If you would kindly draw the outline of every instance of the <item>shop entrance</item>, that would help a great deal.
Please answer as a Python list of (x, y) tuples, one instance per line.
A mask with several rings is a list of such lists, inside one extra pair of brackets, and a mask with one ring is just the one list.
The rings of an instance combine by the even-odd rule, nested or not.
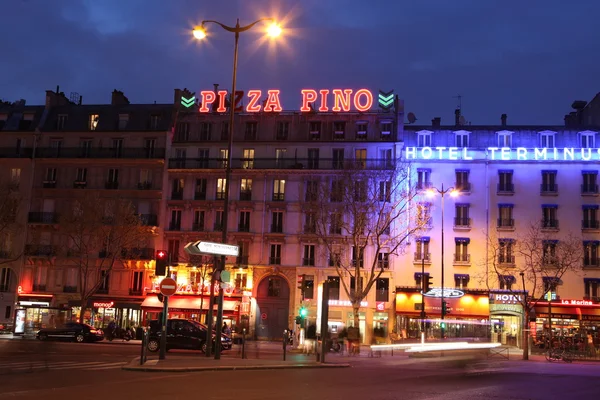
[(515, 346), (520, 347), (521, 337), (521, 322), (522, 318), (521, 316), (505, 315), (494, 315), (490, 317), (491, 333), (491, 341), (494, 343), (501, 343), (502, 345)]
[(285, 279), (279, 276), (267, 276), (258, 284), (256, 299), (257, 305), (256, 309), (255, 332), (256, 337), (260, 340), (273, 340), (282, 339), (284, 330), (291, 328), (288, 325), (290, 292), (289, 285)]

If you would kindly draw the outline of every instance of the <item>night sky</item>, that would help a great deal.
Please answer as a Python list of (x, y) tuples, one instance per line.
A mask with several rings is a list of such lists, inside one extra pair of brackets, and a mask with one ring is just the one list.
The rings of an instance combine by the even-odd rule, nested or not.
[(600, 89), (600, 53), (598, 28), (600, 1), (596, 0), (502, 0), (296, 0), (292, 1), (218, 0), (2, 0), (0, 99), (12, 101), (24, 98), (28, 104), (44, 104), (44, 90), (59, 88), (67, 94), (79, 92), (85, 104), (108, 103), (113, 89), (123, 90), (132, 103), (172, 103), (174, 88), (188, 88), (197, 93), (219, 83), (222, 89), (230, 88), (234, 35), (211, 25), (212, 37), (202, 44), (191, 39), (191, 28), (203, 19), (214, 19), (232, 26), (238, 16), (243, 26), (261, 17), (274, 16), (283, 22), (284, 37), (276, 43), (264, 40), (260, 28), (241, 34), (238, 79), (238, 90), (281, 88), (284, 109), (299, 109), (301, 88), (361, 88), (393, 90), (405, 101), (405, 110), (415, 112), (419, 124), (430, 124), (433, 117), (440, 116), (443, 124), (453, 122), (457, 95), (462, 95), (463, 116), (474, 124), (499, 124), (502, 112), (508, 114), (508, 124), (561, 124), (573, 100), (591, 100)]

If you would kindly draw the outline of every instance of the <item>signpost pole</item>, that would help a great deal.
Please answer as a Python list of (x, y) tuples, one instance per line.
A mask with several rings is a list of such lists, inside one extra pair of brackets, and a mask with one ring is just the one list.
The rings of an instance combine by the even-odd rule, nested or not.
[(160, 345), (159, 360), (164, 360), (166, 353), (166, 334), (168, 314), (168, 302), (169, 296), (164, 296), (163, 305), (162, 319), (161, 324), (162, 325), (161, 330), (161, 338)]
[[(209, 336), (211, 336), (213, 327), (213, 318), (214, 298), (214, 294), (215, 274), (218, 268), (218, 257), (214, 255), (213, 260), (213, 270), (211, 274), (209, 294), (209, 306), (207, 312), (206, 327), (207, 325), (207, 342), (209, 341)], [(212, 345), (209, 343), (207, 343), (206, 349), (206, 357), (210, 357), (212, 354)]]
[[(215, 331), (215, 350), (214, 359), (216, 360), (220, 359), (221, 351), (221, 339), (222, 327), (223, 313), (224, 293), (219, 273), (219, 286), (217, 302), (217, 313)], [(221, 258), (220, 272), (224, 271), (225, 261), (226, 257), (224, 254)]]

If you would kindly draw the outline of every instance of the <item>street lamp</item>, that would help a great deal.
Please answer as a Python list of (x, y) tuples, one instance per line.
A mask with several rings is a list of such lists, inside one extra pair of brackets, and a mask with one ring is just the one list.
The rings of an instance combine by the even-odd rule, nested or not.
[(445, 329), (444, 322), (446, 311), (446, 306), (444, 298), (445, 287), (444, 284), (444, 200), (445, 194), (449, 193), (453, 197), (458, 196), (458, 191), (453, 188), (454, 187), (444, 189), (443, 183), (440, 189), (432, 187), (427, 191), (428, 196), (432, 197), (438, 192), (441, 196), (441, 339), (444, 339), (444, 331)]
[[(207, 31), (205, 27), (206, 23), (212, 23), (218, 25), (227, 31), (235, 34), (235, 38), (232, 79), (232, 87), (230, 95), (229, 110), (229, 129), (228, 146), (226, 164), (224, 195), (222, 221), (222, 243), (227, 243), (227, 229), (229, 202), (229, 196), (232, 165), (232, 154), (234, 127), (234, 121), (235, 107), (234, 100), (236, 88), (237, 70), (238, 48), (239, 34), (249, 30), (257, 24), (261, 22), (268, 21), (272, 22), (267, 30), (267, 34), (272, 37), (279, 36), (282, 31), (280, 26), (275, 23), (273, 18), (263, 18), (245, 26), (240, 26), (239, 19), (237, 19), (235, 27), (231, 27), (214, 20), (206, 20), (202, 21), (200, 26), (194, 29), (192, 33), (195, 38), (199, 40), (204, 40), (207, 36)], [(212, 317), (214, 302), (214, 284), (218, 273), (219, 279), (221, 271), (225, 269), (226, 256), (222, 255), (220, 264), (214, 270), (211, 279), (211, 284), (208, 317), (206, 322), (207, 328), (207, 339), (212, 331)], [(222, 323), (223, 305), (223, 288), (219, 285), (217, 316), (215, 331), (215, 350), (214, 359), (220, 359), (221, 348), (220, 344)], [(210, 356), (211, 347), (210, 343), (207, 347), (207, 356)]]

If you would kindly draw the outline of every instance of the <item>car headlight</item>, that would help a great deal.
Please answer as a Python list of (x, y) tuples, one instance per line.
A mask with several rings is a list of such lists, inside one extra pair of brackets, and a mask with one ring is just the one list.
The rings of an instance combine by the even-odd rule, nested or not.
[(97, 330), (90, 330), (90, 333), (93, 334), (97, 333)]

